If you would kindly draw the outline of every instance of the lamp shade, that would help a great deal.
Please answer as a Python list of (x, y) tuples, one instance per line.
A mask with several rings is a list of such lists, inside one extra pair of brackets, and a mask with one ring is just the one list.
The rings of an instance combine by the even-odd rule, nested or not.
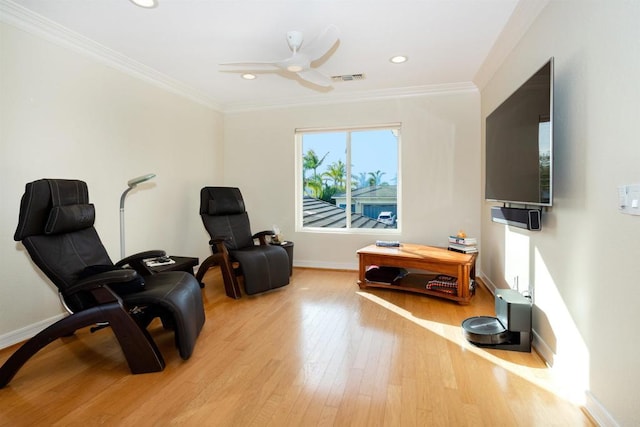
[(130, 179), (127, 183), (127, 185), (131, 188), (132, 188), (139, 184), (147, 181), (155, 177), (156, 175), (152, 173)]

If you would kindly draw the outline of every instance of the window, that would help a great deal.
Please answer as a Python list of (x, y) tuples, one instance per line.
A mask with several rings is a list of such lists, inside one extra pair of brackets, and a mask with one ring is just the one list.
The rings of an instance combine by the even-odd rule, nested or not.
[(400, 124), (375, 127), (325, 130), (296, 130), (297, 172), (297, 229), (316, 230), (358, 230), (362, 229), (397, 230), (399, 225), (398, 191), (399, 185), (399, 146)]

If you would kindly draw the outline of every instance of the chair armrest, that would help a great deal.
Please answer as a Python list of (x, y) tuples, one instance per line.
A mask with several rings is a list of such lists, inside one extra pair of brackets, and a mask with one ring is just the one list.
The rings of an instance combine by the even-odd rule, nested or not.
[(273, 234), (274, 234), (272, 230), (266, 230), (257, 233), (252, 236), (253, 239), (259, 239), (260, 245), (265, 245), (267, 244), (266, 240), (266, 236), (273, 236)]
[(213, 236), (209, 242), (213, 254), (219, 254), (225, 258), (229, 258), (229, 253), (227, 248), (224, 243), (224, 242), (232, 240), (227, 236), (221, 236)]
[(227, 236), (212, 236), (211, 241), (210, 239), (209, 243), (212, 249), (213, 253), (228, 253), (228, 251), (225, 245), (224, 246), (224, 242), (232, 240), (231, 239), (231, 238)]
[(66, 293), (72, 295), (81, 291), (90, 291), (99, 303), (103, 303), (121, 300), (118, 296), (105, 286), (114, 283), (120, 283), (127, 282), (134, 279), (137, 275), (136, 270), (126, 269), (119, 269), (96, 274), (80, 280), (68, 288)]
[(215, 245), (231, 240), (231, 238), (227, 236), (212, 236), (211, 240), (209, 242), (210, 245)]

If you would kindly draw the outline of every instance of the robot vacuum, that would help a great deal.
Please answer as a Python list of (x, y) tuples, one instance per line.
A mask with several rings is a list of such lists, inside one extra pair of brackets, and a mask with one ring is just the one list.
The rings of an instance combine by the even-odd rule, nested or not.
[(500, 322), (497, 318), (486, 316), (477, 316), (466, 319), (462, 323), (462, 327), (465, 338), (472, 343), (482, 345), (502, 344), (508, 342), (509, 338), (509, 333), (505, 327)]
[(495, 295), (495, 305), (496, 317), (484, 316), (471, 317), (464, 320), (462, 324), (463, 335), (468, 341), (477, 346), (526, 352), (531, 352), (531, 342), (532, 304), (530, 299), (511, 289), (497, 289)]

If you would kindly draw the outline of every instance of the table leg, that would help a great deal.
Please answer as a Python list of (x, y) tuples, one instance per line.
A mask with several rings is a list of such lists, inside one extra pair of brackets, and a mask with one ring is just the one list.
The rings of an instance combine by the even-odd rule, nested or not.
[(366, 283), (365, 274), (366, 266), (364, 256), (365, 255), (361, 254), (359, 256), (359, 277), (358, 284), (361, 289), (367, 288), (366, 287)]

